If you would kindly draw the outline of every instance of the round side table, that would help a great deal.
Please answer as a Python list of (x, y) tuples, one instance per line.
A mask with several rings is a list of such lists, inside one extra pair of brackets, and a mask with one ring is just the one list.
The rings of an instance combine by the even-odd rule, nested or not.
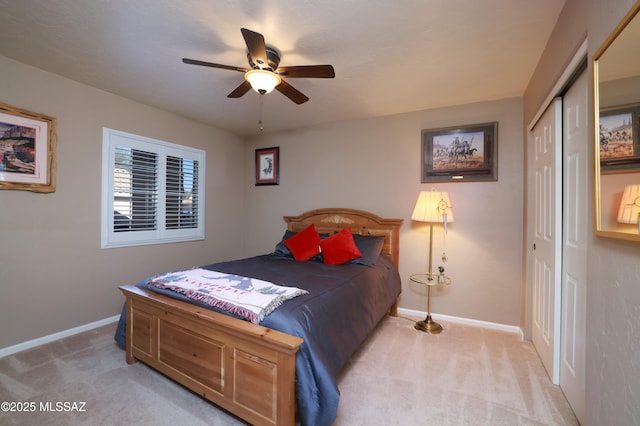
[(427, 316), (425, 320), (416, 322), (415, 327), (417, 329), (432, 334), (439, 334), (443, 329), (441, 325), (433, 321), (431, 315), (431, 291), (433, 286), (438, 285), (451, 285), (451, 279), (442, 274), (426, 273), (418, 273), (410, 275), (410, 281), (427, 286), (428, 290), (428, 305)]

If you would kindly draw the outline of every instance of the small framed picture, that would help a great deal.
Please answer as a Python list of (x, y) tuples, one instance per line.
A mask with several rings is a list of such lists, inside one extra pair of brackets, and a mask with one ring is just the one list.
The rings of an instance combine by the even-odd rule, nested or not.
[(272, 148), (255, 149), (255, 186), (268, 185), (279, 185), (279, 147), (270, 147)]
[(14, 107), (7, 104), (0, 103), (0, 189), (25, 190), (44, 193), (55, 191), (56, 165), (56, 119), (45, 115)]
[(601, 110), (599, 120), (599, 152), (601, 171), (603, 173), (613, 173), (627, 171), (635, 171), (640, 168), (640, 143), (638, 135), (638, 130), (640, 126), (640, 104), (635, 104), (622, 107), (609, 108)]
[(421, 160), (422, 170), (421, 183), (434, 182), (494, 181), (498, 180), (497, 165), (498, 122), (487, 123), (426, 130), (422, 130), (422, 156)]

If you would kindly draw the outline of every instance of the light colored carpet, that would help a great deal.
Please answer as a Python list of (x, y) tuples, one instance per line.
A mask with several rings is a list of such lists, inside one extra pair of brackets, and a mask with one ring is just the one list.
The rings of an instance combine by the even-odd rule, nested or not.
[[(339, 377), (341, 396), (337, 425), (574, 425), (578, 423), (560, 389), (551, 384), (531, 343), (520, 341), (516, 335), (487, 329), (441, 322), (446, 329), (439, 335), (430, 335), (414, 330), (412, 321), (402, 318), (386, 318), (348, 364)], [(125, 354), (113, 341), (114, 325), (110, 325), (0, 359), (0, 402), (35, 403), (35, 412), (0, 412), (0, 424), (11, 425), (241, 425), (245, 424), (140, 363), (129, 366), (124, 362)], [(57, 403), (85, 402), (83, 412), (52, 411)]]
[(341, 400), (337, 424), (345, 425), (510, 425), (578, 425), (577, 421), (560, 388), (552, 385), (532, 344), (521, 341), (517, 335), (483, 328), (440, 322), (445, 328), (440, 335), (432, 335), (414, 330), (412, 321), (401, 318), (387, 318), (378, 328), (368, 341), (352, 359), (340, 378)]

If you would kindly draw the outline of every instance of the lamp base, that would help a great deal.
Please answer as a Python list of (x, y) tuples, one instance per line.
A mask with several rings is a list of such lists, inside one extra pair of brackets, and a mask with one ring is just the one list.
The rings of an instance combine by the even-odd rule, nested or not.
[(415, 329), (428, 333), (433, 334), (438, 334), (444, 329), (441, 325), (437, 323), (432, 320), (431, 315), (428, 315), (425, 320), (416, 322)]

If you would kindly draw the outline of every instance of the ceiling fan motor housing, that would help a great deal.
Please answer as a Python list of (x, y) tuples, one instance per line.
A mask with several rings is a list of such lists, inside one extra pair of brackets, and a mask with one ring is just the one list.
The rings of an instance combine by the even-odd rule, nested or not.
[(266, 47), (267, 61), (266, 65), (257, 64), (253, 62), (250, 52), (247, 53), (247, 56), (249, 64), (252, 69), (264, 69), (269, 70), (274, 72), (277, 70), (281, 58), (280, 53), (276, 48), (267, 45)]

